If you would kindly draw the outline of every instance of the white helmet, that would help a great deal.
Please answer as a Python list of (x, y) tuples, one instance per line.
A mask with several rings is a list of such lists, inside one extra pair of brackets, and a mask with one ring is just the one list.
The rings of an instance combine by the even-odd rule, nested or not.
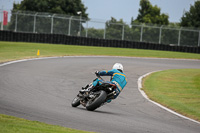
[(120, 63), (116, 63), (113, 65), (113, 69), (117, 69), (123, 71), (123, 65)]

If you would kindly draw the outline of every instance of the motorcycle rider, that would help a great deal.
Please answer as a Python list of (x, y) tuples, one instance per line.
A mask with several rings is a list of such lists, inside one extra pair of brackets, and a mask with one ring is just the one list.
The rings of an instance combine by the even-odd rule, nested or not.
[[(103, 83), (110, 83), (116, 85), (117, 87), (113, 92), (114, 96), (110, 98), (112, 99), (116, 99), (117, 97), (126, 85), (127, 84), (127, 80), (126, 76), (123, 72), (123, 65), (120, 63), (115, 63), (113, 66), (112, 70), (106, 71), (96, 71), (95, 73), (96, 75), (105, 76), (111, 76), (110, 82), (105, 82), (102, 80), (98, 79), (98, 78), (93, 81), (94, 82), (88, 85), (79, 92), (82, 93), (86, 91), (90, 91), (92, 89), (97, 85), (101, 85)], [(107, 103), (111, 102), (111, 100), (108, 100)]]

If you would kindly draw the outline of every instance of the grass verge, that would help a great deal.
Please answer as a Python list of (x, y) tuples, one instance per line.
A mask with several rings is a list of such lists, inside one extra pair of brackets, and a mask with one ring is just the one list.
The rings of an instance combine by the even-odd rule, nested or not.
[(196, 120), (200, 122), (200, 69), (175, 69), (173, 70), (167, 70), (159, 72), (154, 73), (144, 78), (143, 83), (143, 89), (150, 99), (159, 103), (181, 114)]
[[(98, 55), (119, 56), (140, 57), (146, 57), (167, 58), (175, 58), (194, 59), (200, 59), (200, 54), (187, 53), (175, 52), (160, 51), (146, 50), (136, 49), (124, 48), (120, 48), (100, 47), (84, 46), (64, 45), (47, 44), (33, 43), (12, 42), (0, 42), (0, 62), (5, 62), (9, 61), (22, 59), (27, 58), (48, 57), (49, 56), (63, 56), (84, 55)], [(37, 56), (37, 51), (40, 50), (40, 56)]]
[(5, 115), (0, 114), (0, 133), (89, 133), (89, 132), (77, 130), (72, 129), (59, 126), (51, 125), (43, 123), (36, 121), (31, 121), (20, 118), (15, 117), (11, 116)]

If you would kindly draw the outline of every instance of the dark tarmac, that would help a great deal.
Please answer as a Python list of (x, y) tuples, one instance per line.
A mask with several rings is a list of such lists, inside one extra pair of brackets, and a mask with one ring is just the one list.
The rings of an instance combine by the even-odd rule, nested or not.
[[(168, 112), (150, 102), (143, 97), (138, 90), (137, 81), (139, 77), (149, 72), (159, 70), (173, 69), (196, 68), (200, 69), (200, 60), (194, 60), (162, 59), (113, 57), (63, 57), (59, 58), (54, 58), (24, 61), (7, 65), (0, 66), (0, 113), (14, 116), (36, 121), (39, 121), (51, 124), (63, 126), (76, 129), (90, 131), (106, 133), (200, 133), (200, 124), (182, 118)], [(122, 63), (124, 67), (124, 73), (127, 75), (128, 83), (118, 98), (110, 103), (103, 106), (92, 112), (85, 109), (84, 107), (80, 106), (76, 108), (71, 107), (71, 102), (83, 85), (84, 86), (93, 81), (96, 77), (94, 73), (97, 70), (107, 70), (111, 69), (113, 64), (117, 62)], [(103, 79), (110, 79), (108, 77)]]

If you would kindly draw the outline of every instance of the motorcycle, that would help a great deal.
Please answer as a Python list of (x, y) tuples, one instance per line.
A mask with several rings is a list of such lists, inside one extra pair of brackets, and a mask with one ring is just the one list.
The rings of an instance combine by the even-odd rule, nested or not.
[[(81, 104), (84, 108), (85, 106), (87, 110), (92, 111), (93, 111), (103, 105), (109, 100), (113, 99), (113, 98), (116, 94), (116, 92), (114, 90), (118, 87), (114, 84), (104, 82), (100, 85), (96, 85), (95, 87), (88, 91), (81, 93), (79, 92), (77, 96), (73, 99), (72, 104), (71, 102), (72, 107), (76, 107), (80, 105)], [(98, 79), (104, 81), (103, 78), (100, 77), (102, 76), (96, 75)]]

